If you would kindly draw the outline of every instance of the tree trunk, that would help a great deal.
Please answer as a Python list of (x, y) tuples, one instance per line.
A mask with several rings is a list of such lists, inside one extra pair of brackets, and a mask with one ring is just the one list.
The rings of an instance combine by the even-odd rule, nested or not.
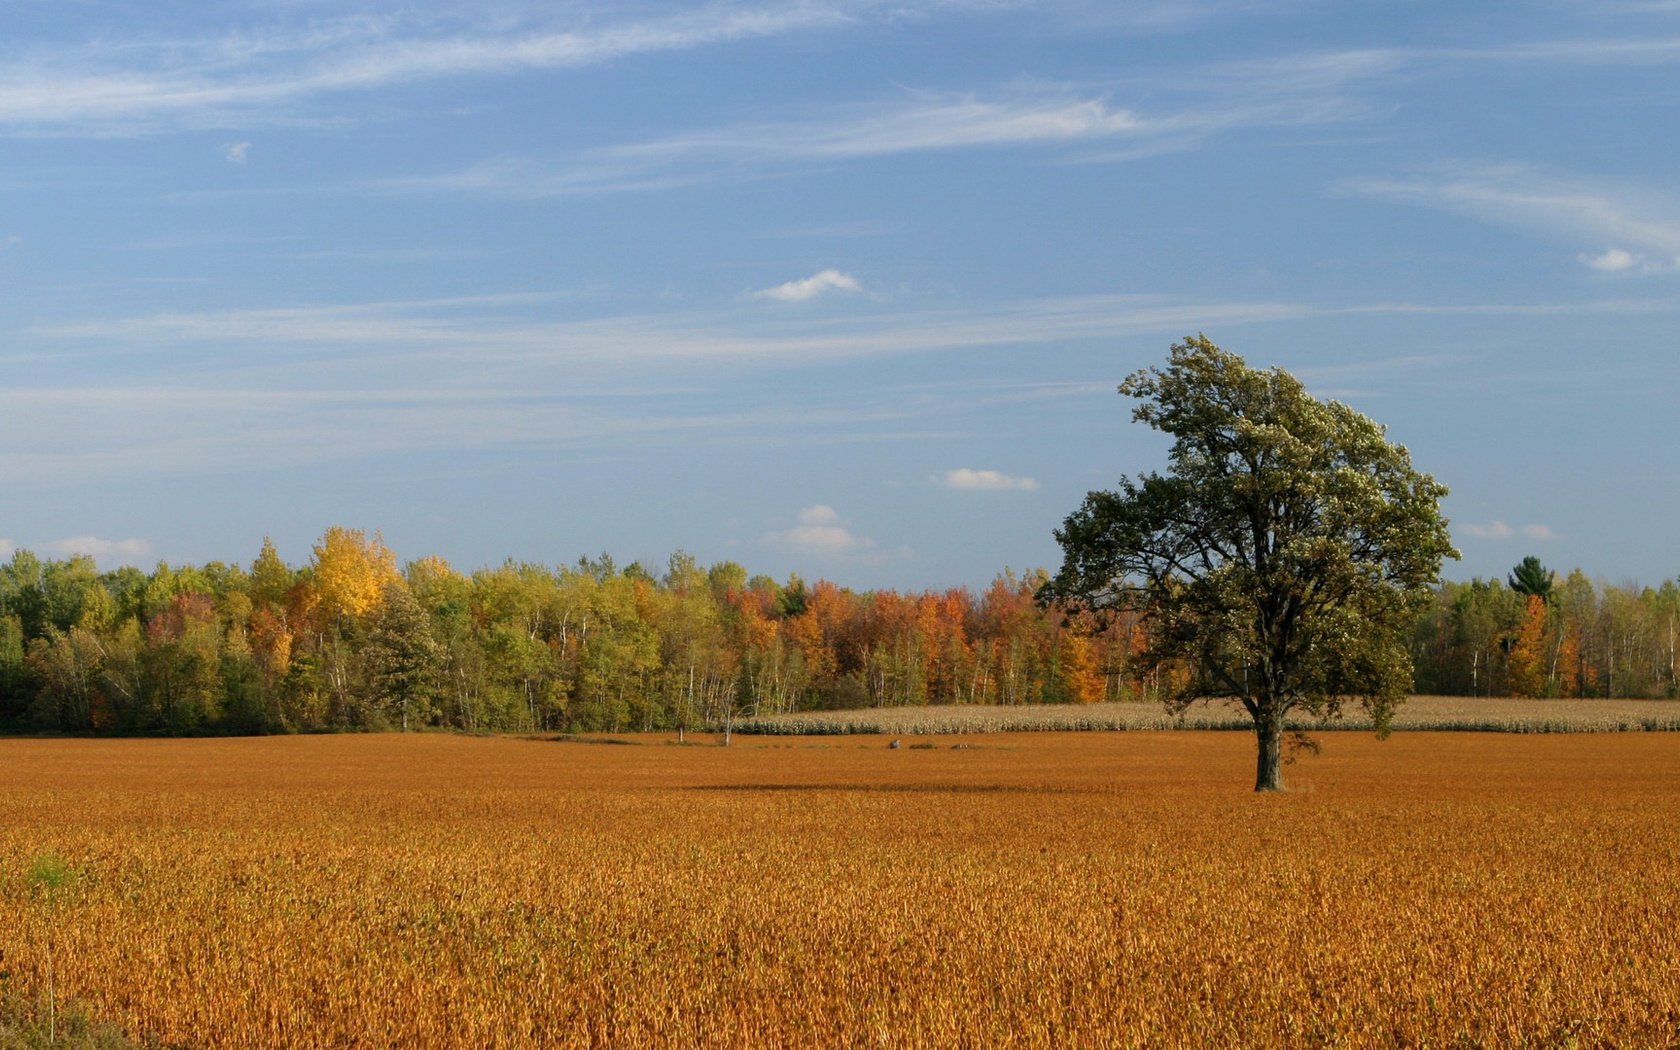
[(1264, 712), (1255, 718), (1258, 749), (1257, 764), (1256, 792), (1280, 792), (1284, 790), (1281, 779), (1281, 748), (1283, 733), (1282, 716)]

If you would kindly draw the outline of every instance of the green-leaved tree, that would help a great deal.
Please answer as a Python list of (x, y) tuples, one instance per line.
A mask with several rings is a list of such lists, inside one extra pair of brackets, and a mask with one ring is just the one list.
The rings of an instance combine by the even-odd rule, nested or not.
[(1554, 580), (1554, 573), (1544, 566), (1536, 556), (1528, 555), (1514, 568), (1506, 581), (1511, 589), (1524, 595), (1538, 597), (1549, 604)]
[(1297, 379), (1281, 369), (1257, 370), (1200, 335), (1173, 346), (1167, 367), (1134, 373), (1118, 389), (1139, 402), (1132, 417), (1172, 437), (1168, 471), (1121, 479), (1116, 490), (1092, 492), (1056, 533), (1066, 560), (1041, 596), (1100, 611), (1140, 610), (1148, 614), (1147, 664), (1175, 663), (1191, 671), (1187, 685), (1166, 701), (1177, 710), (1199, 697), (1235, 697), (1252, 718), (1258, 745), (1256, 791), (1281, 791), (1281, 750), (1287, 714), (1298, 709), (1324, 719), (1338, 717), (1346, 700), (1358, 699), (1382, 733), (1412, 683), (1408, 635), (1446, 557), (1457, 557), (1437, 505), (1446, 488), (1413, 468), (1407, 450), (1387, 440), (1382, 427), (1344, 404), (1312, 398)]

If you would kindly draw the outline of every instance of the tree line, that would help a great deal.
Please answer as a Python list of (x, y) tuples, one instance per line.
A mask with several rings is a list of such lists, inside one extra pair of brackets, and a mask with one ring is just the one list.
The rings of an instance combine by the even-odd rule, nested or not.
[[(0, 569), (0, 730), (122, 734), (303, 732), (441, 727), (472, 731), (601, 731), (717, 727), (737, 718), (819, 708), (938, 704), (1078, 703), (1162, 698), (1189, 678), (1172, 669), (1142, 670), (1150, 625), (1142, 613), (1096, 620), (1035, 599), (1045, 575), (1001, 573), (985, 591), (858, 592), (827, 581), (775, 580), (728, 561), (704, 567), (682, 552), (657, 570), (601, 555), (564, 568), (514, 562), (465, 574), (432, 556), (402, 565), (378, 537), (338, 526), (327, 530), (304, 566), (290, 567), (267, 540), (251, 564), (99, 570), (91, 558), (44, 559), (19, 550)], [(1491, 696), (1676, 696), (1680, 583), (1653, 588), (1594, 583), (1577, 569), (1564, 577), (1520, 578), (1521, 566), (1510, 578), (1442, 584), (1411, 640), (1417, 692)]]
[(704, 567), (682, 552), (656, 570), (635, 562), (621, 567), (606, 555), (561, 568), (514, 562), (465, 574), (433, 556), (402, 565), (377, 535), (335, 526), (325, 532), (305, 566), (289, 566), (266, 539), (251, 565), (99, 569), (90, 557), (46, 560), (20, 550), (0, 570), (0, 728), (17, 731), (117, 733), (298, 732), (444, 727), (469, 731), (677, 730), (724, 725), (736, 718), (814, 708), (943, 703), (1006, 704), (1081, 702), (1151, 696), (1160, 683), (1127, 677), (1128, 653), (1142, 630), (1134, 621), (1098, 625), (1034, 602), (1044, 575), (1003, 573), (984, 591), (856, 592), (826, 581), (774, 580), (727, 561)]
[(1596, 583), (1578, 568), (1560, 577), (1531, 556), (1519, 563), (1503, 582), (1496, 578), (1440, 585), (1431, 606), (1415, 628), (1412, 644), (1417, 692), (1472, 696), (1664, 698), (1680, 695), (1680, 580), (1665, 580), (1659, 587)]

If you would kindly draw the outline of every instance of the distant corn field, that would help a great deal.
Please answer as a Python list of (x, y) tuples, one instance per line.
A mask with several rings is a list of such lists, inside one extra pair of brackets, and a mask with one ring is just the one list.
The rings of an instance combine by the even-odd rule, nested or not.
[[(1253, 723), (1235, 702), (1215, 701), (1196, 703), (1179, 716), (1168, 714), (1160, 704), (1136, 702), (1077, 705), (954, 705), (809, 712), (755, 718), (735, 724), (735, 732), (772, 735), (893, 734), (935, 735), (977, 733), (1100, 730), (1249, 730)], [(1402, 730), (1539, 733), (1580, 732), (1680, 731), (1680, 700), (1550, 699), (1411, 697), (1398, 710), (1391, 728)], [(1293, 717), (1288, 724), (1295, 728), (1371, 730), (1371, 721), (1351, 703), (1341, 721), (1321, 722), (1308, 717)]]
[[(887, 738), (737, 740), (734, 747), (595, 746), (527, 740), (395, 735), (210, 740), (0, 741), (0, 993), (38, 1002), (51, 943), (59, 995), (135, 1036), (172, 1046), (409, 1046), (996, 1047), (1353, 1045), (1664, 1046), (1680, 1041), (1680, 778), (1680, 736), (1645, 734), (1528, 737), (1408, 732), (1382, 742), (1355, 733), (1291, 768), (1292, 794), (1267, 798), (1249, 791), (1253, 741), (1236, 733), (986, 735), (890, 750)], [(51, 901), (28, 878), (33, 860), (50, 853), (73, 875)]]

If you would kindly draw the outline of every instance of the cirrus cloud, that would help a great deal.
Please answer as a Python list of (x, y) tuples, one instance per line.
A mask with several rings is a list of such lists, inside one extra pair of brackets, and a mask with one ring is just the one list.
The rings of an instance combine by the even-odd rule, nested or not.
[(1356, 195), (1430, 207), (1512, 227), (1536, 231), (1554, 237), (1612, 245), (1599, 255), (1581, 253), (1577, 258), (1600, 273), (1655, 272), (1666, 268), (1664, 261), (1680, 257), (1680, 201), (1664, 188), (1632, 184), (1623, 180), (1554, 174), (1534, 167), (1508, 164), (1446, 166), (1416, 177), (1355, 179), (1342, 183), (1339, 189)]

